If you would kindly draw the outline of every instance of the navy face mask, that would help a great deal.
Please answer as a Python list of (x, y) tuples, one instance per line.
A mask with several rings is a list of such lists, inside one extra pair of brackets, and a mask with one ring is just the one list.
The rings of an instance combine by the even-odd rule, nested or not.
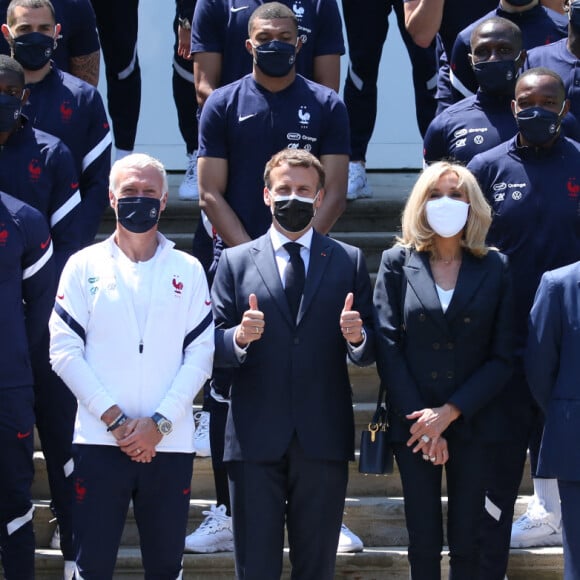
[(569, 4), (569, 19), (572, 26), (574, 28), (578, 31), (580, 31), (580, 0), (575, 0)]
[(557, 135), (560, 129), (561, 119), (560, 115), (562, 111), (558, 114), (540, 107), (531, 107), (518, 112), (516, 115), (516, 119), (519, 130), (522, 135), (527, 141), (533, 145), (540, 146), (545, 144)]
[(473, 65), (473, 69), (480, 88), (483, 92), (495, 95), (513, 95), (517, 77), (516, 64), (516, 60), (497, 60), (495, 61), (481, 62)]
[(22, 104), (21, 100), (19, 97), (2, 94), (0, 94), (0, 132), (8, 132), (12, 130), (20, 115)]
[(160, 213), (160, 199), (156, 198), (136, 196), (138, 197), (131, 197), (119, 198), (117, 201), (117, 220), (127, 230), (134, 233), (144, 233), (148, 231), (156, 225), (159, 219)]
[(282, 77), (288, 74), (294, 65), (296, 57), (296, 47), (291, 44), (275, 40), (259, 45), (253, 45), (256, 52), (254, 61), (260, 70), (267, 75), (273, 77)]
[(37, 32), (24, 34), (13, 39), (13, 46), (14, 58), (21, 64), (24, 69), (32, 71), (39, 70), (48, 63), (52, 56), (55, 46), (55, 42), (54, 38)]

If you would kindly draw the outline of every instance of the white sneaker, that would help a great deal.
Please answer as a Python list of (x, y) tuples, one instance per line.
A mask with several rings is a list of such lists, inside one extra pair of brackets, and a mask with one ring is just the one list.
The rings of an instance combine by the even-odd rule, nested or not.
[(338, 546), (337, 549), (337, 553), (361, 552), (364, 546), (362, 540), (355, 534), (343, 523), (341, 527)]
[(58, 524), (55, 528), (55, 529), (51, 538), (50, 543), (49, 545), (51, 549), (60, 550), (61, 547), (60, 542), (60, 532)]
[(541, 502), (532, 500), (528, 506), (526, 513), (524, 514), (513, 523), (511, 534), (510, 547), (515, 548), (521, 548), (547, 546), (562, 546), (562, 533), (561, 522), (555, 523), (553, 515), (545, 510), (544, 506)]
[(197, 175), (197, 165), (198, 153), (196, 149), (192, 154), (188, 155), (188, 163), (184, 178), (179, 187), (178, 196), (180, 200), (191, 201), (200, 199), (199, 198)]
[(226, 515), (226, 508), (224, 504), (219, 506), (211, 506), (210, 511), (203, 511), (202, 513), (207, 516), (199, 527), (185, 538), (185, 551), (197, 553), (208, 553), (233, 551), (234, 547), (232, 524), (232, 518)]
[(356, 162), (350, 162), (349, 165), (347, 200), (354, 200), (360, 198), (369, 198), (373, 196), (373, 192), (368, 183), (364, 164)]
[(210, 413), (205, 411), (200, 411), (194, 414), (195, 430), (193, 438), (193, 442), (194, 450), (197, 456), (206, 457), (211, 456), (210, 436), (209, 432), (210, 420)]
[(63, 580), (74, 580), (75, 576), (76, 568), (76, 563), (73, 561), (64, 561)]

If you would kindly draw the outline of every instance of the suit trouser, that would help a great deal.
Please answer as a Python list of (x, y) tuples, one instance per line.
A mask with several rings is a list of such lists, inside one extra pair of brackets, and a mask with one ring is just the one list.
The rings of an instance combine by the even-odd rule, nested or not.
[(291, 578), (303, 580), (333, 580), (337, 548), (343, 513), (348, 475), (348, 461), (332, 461), (307, 457), (295, 435), (282, 459), (267, 462), (233, 461), (227, 463), (232, 504), (235, 553), (237, 578), (251, 580), (279, 580), (282, 570), (285, 523), (287, 528), (292, 568)]
[(28, 580), (34, 578), (34, 553), (35, 545), (32, 518), (33, 508), (31, 498), (31, 487), (34, 475), (34, 468), (33, 464), (34, 396), (32, 387), (0, 389), (0, 552), (6, 580)]
[(76, 560), (72, 539), (72, 515), (73, 487), (72, 474), (74, 466), (72, 455), (72, 442), (77, 405), (76, 399), (66, 385), (53, 371), (49, 362), (49, 338), (47, 329), (46, 335), (33, 361), (35, 380), (35, 404), (36, 424), (45, 459), (51, 496), (51, 509), (57, 520), (60, 533), (60, 544), (64, 559), (70, 561)]
[[(445, 466), (448, 492), (447, 537), (450, 553), (450, 578), (454, 580), (472, 580), (477, 577), (479, 558), (479, 546), (477, 531), (484, 504), (484, 494), (483, 479), (486, 457), (484, 444), (476, 441), (463, 440), (451, 435), (448, 439), (449, 459)], [(414, 453), (404, 442), (392, 445), (400, 471), (404, 494), (406, 523), (409, 535), (408, 556), (413, 580), (440, 580), (441, 552), (443, 544), (443, 520), (441, 498), (441, 488), (443, 468), (424, 460), (421, 453)]]
[(342, 0), (343, 13), (348, 41), (349, 67), (344, 88), (344, 101), (349, 113), (351, 137), (351, 157), (352, 161), (365, 160), (368, 145), (374, 129), (377, 112), (377, 83), (380, 61), (389, 26), (388, 15), (394, 7), (397, 18), (398, 27), (411, 59), (417, 120), (420, 132), (423, 136), (435, 114), (435, 91), (437, 72), (434, 45), (426, 49), (418, 47), (412, 40), (404, 27), (403, 0), (368, 0), (364, 3), (357, 0)]
[(580, 577), (580, 481), (570, 481), (558, 480), (562, 511), (563, 538), (564, 558), (564, 576), (563, 580), (578, 580)]
[(173, 28), (175, 36), (173, 70), (172, 78), (173, 96), (177, 113), (179, 130), (186, 145), (186, 151), (189, 154), (198, 149), (198, 133), (197, 104), (193, 74), (193, 61), (185, 59), (178, 55), (177, 51), (178, 43), (177, 33), (178, 27), (178, 14), (176, 14), (173, 24)]
[(117, 149), (132, 151), (134, 147), (140, 110), (141, 94), (141, 77), (137, 49), (138, 23), (138, 0), (91, 0), (95, 13), (106, 72), (108, 109), (112, 122), (115, 145)]
[(139, 531), (141, 553), (146, 579), (167, 580), (179, 578), (182, 571), (183, 541), (185, 537), (189, 507), (191, 479), (193, 466), (193, 455), (189, 453), (174, 453), (158, 452), (150, 464), (134, 462), (116, 446), (100, 445), (74, 445), (75, 465), (75, 494), (73, 518), (75, 547), (77, 551), (77, 567), (82, 580), (106, 580), (113, 577), (115, 563), (129, 505), (132, 499), (135, 518)]

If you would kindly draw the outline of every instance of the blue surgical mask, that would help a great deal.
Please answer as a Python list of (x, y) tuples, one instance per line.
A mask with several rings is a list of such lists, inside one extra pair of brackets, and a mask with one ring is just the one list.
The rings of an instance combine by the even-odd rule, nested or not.
[(519, 56), (514, 60), (499, 60), (480, 62), (472, 65), (479, 86), (481, 91), (493, 95), (513, 95), (517, 76), (516, 61)]
[(55, 47), (55, 39), (42, 33), (37, 32), (33, 32), (14, 37), (12, 35), (14, 59), (20, 63), (25, 70), (35, 71), (39, 70), (47, 64), (52, 57)]
[(569, 14), (569, 19), (571, 26), (580, 32), (580, 0), (575, 0), (570, 2), (568, 16)]
[(561, 115), (565, 105), (564, 103), (559, 114), (545, 109), (541, 107), (532, 107), (521, 110), (516, 115), (516, 120), (519, 131), (526, 141), (536, 146), (540, 146), (545, 144), (555, 137), (559, 133), (561, 122)]
[(134, 197), (126, 197), (117, 199), (117, 220), (127, 230), (134, 233), (144, 233), (150, 230), (157, 224), (160, 214), (160, 199), (140, 196)]
[(0, 94), (0, 133), (8, 132), (12, 130), (20, 116), (22, 105), (21, 98), (15, 96)]
[(285, 42), (274, 40), (267, 43), (256, 45), (252, 45), (256, 52), (254, 61), (258, 68), (265, 74), (272, 77), (282, 77), (288, 74), (294, 65), (296, 58), (296, 46)]

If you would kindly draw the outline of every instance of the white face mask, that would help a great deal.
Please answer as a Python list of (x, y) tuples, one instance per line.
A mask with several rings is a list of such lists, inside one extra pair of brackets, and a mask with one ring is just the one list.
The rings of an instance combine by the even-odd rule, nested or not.
[(469, 204), (459, 200), (446, 196), (437, 199), (428, 201), (426, 205), (426, 215), (428, 223), (435, 233), (446, 238), (454, 236), (462, 230), (466, 224), (469, 207)]

